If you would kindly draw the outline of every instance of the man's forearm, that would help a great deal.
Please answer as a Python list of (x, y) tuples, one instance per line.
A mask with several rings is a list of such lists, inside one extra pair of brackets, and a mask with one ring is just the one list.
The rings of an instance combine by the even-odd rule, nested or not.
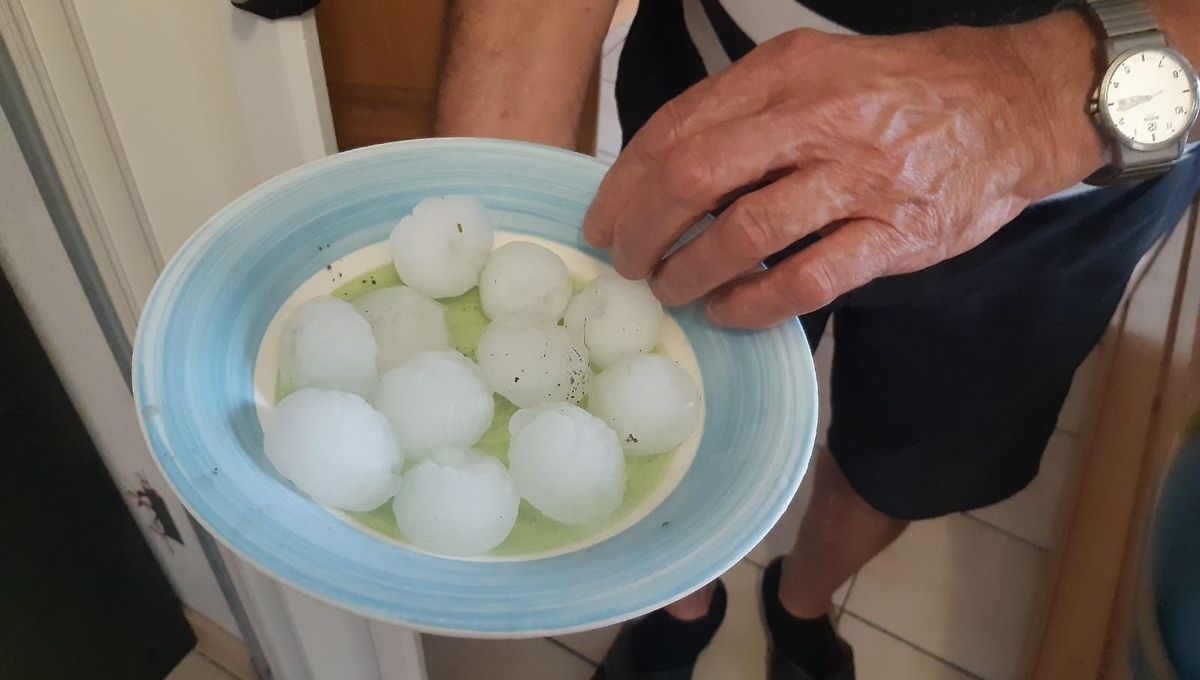
[(586, 89), (615, 6), (615, 0), (456, 0), (451, 8), (450, 27), (439, 92), (435, 128), (441, 136), (485, 136), (527, 140), (573, 148)]

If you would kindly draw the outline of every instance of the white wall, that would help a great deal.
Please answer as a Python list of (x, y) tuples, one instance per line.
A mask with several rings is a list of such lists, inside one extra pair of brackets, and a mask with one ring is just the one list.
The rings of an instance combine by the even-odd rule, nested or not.
[[(216, 0), (175, 0), (166, 3), (145, 0), (67, 1), (62, 3), (95, 81), (96, 94), (110, 117), (111, 130), (127, 165), (134, 200), (140, 203), (161, 256), (167, 260), (195, 229), (233, 198), (282, 171), (333, 152), (334, 143), (313, 16), (270, 22)], [(56, 9), (42, 0), (23, 0), (22, 4), (34, 32), (51, 25)]]
[[(85, 110), (86, 95), (93, 97), (125, 174), (122, 190), (145, 221), (149, 239), (165, 261), (205, 220), (235, 197), (272, 176), (336, 150), (313, 16), (267, 22), (219, 0), (179, 0), (168, 2), (137, 0), (60, 0), (16, 0), (34, 41), (44, 54), (50, 86), (63, 109), (75, 145), (83, 146), (97, 135), (90, 128), (98, 113)], [(113, 195), (114, 187), (96, 187), (102, 195)], [(94, 170), (91, 180), (99, 184), (105, 177)], [(91, 82), (80, 82), (76, 72), (86, 72)], [(120, 231), (128, 225), (111, 223), (108, 230)]]

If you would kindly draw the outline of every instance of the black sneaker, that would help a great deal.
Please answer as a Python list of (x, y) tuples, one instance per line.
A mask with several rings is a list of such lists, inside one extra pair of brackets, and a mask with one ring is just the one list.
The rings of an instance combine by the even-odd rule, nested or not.
[(833, 648), (823, 655), (819, 668), (804, 668), (780, 649), (772, 620), (778, 616), (791, 617), (783, 609), (777, 598), (781, 572), (782, 556), (772, 561), (764, 570), (761, 591), (764, 619), (769, 635), (769, 655), (768, 680), (856, 680), (852, 649), (845, 641), (833, 634), (829, 643)]
[[(709, 613), (695, 621), (678, 621), (662, 610), (653, 612), (642, 619), (625, 624), (609, 649), (592, 680), (691, 680), (696, 662), (700, 654), (709, 643), (723, 619), (726, 606), (726, 590), (719, 580)], [(638, 654), (639, 649), (649, 652)]]

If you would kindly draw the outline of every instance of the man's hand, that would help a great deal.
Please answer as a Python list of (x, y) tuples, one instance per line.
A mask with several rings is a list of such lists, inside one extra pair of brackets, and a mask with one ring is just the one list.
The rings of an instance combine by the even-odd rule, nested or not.
[[(758, 329), (824, 306), (840, 295), (876, 278), (920, 270), (979, 245), (1032, 202), (1074, 184), (1104, 164), (1104, 147), (1085, 112), (1086, 97), (1096, 78), (1095, 36), (1078, 13), (1066, 12), (1021, 26), (986, 29), (949, 29), (897, 37), (844, 37), (799, 30), (767, 42), (722, 74), (698, 84), (660, 110), (637, 135), (606, 176), (585, 222), (585, 237), (594, 245), (612, 248), (614, 267), (628, 278), (650, 277), (653, 290), (666, 304), (681, 305), (711, 293), (707, 312), (719, 324)], [(664, 261), (662, 256), (691, 223), (738, 195), (708, 230)], [(755, 271), (763, 259), (815, 231), (824, 235), (818, 242), (766, 272)]]

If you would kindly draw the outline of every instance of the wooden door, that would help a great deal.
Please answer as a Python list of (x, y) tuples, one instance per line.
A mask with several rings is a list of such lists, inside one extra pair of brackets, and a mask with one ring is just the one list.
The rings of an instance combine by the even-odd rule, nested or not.
[[(439, 66), (449, 0), (325, 0), (316, 9), (317, 24), (338, 149), (343, 150), (395, 140), (432, 136)], [(599, 77), (598, 68), (593, 75), (580, 126), (579, 151), (594, 153)]]

